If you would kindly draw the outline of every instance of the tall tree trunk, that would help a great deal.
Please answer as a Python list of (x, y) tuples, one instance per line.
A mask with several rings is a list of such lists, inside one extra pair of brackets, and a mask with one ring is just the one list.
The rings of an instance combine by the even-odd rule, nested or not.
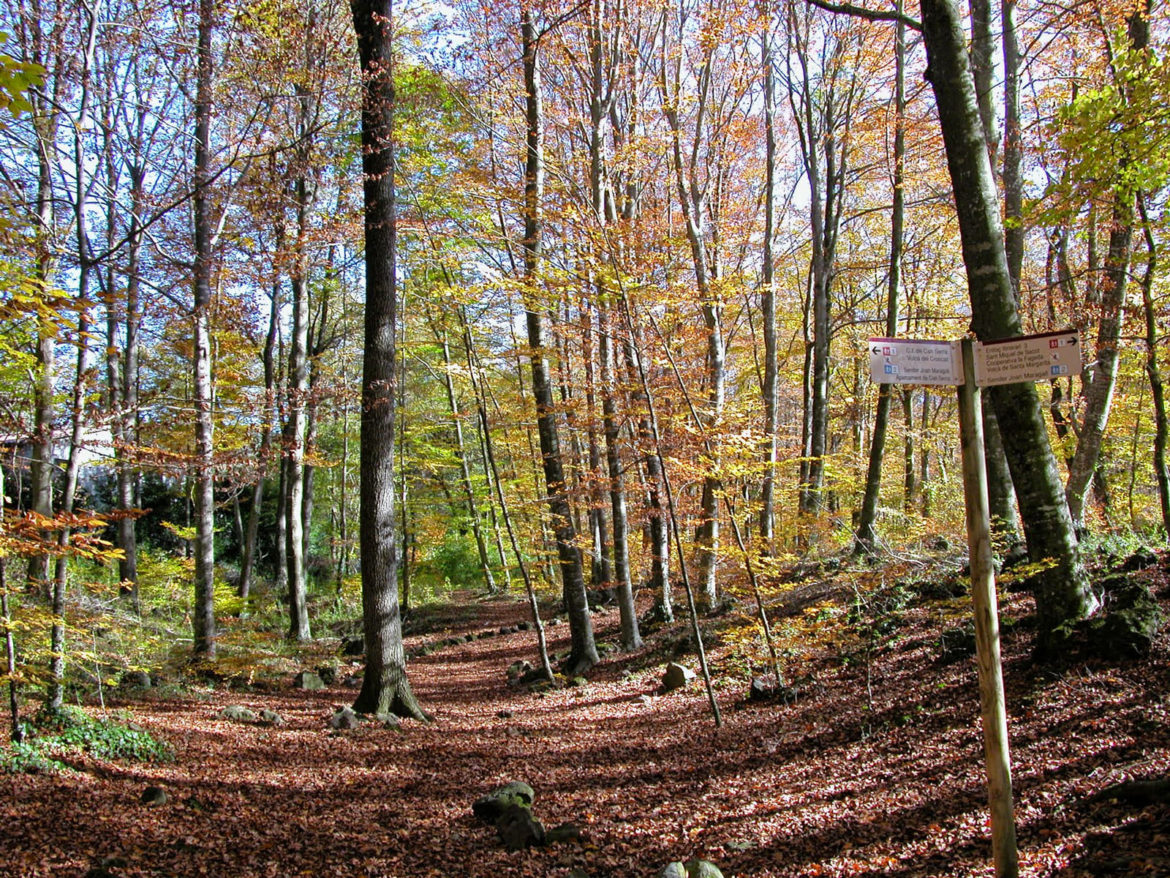
[(212, 43), (215, 9), (214, 0), (200, 0), (198, 28), (198, 59), (195, 110), (193, 222), (194, 249), (193, 284), (193, 399), (195, 410), (195, 571), (193, 617), (194, 653), (197, 658), (213, 659), (216, 655), (214, 605), (214, 442), (210, 315), (212, 295), (213, 225), (209, 201), (211, 177), (210, 158), (210, 128), (213, 111), (213, 66)]
[[(95, 12), (87, 9), (86, 45), (79, 84), (80, 98), (74, 129), (74, 147), (75, 185), (73, 204), (75, 237), (78, 262), (77, 366), (72, 401), (70, 442), (60, 511), (67, 517), (74, 513), (80, 470), (80, 457), (86, 429), (87, 390), (90, 381), (89, 368), (90, 326), (89, 285), (93, 271), (89, 243), (86, 161), (81, 120), (86, 119), (90, 111), (91, 77), (99, 22)], [(59, 532), (52, 593), (53, 619), (50, 638), (50, 679), (45, 706), (54, 712), (62, 708), (64, 692), (66, 611), (68, 564), (71, 529), (67, 524)]]
[[(604, 435), (607, 492), (612, 526), (613, 563), (612, 581), (616, 591), (620, 615), (620, 643), (625, 650), (634, 650), (642, 646), (634, 597), (629, 555), (629, 525), (620, 448), (620, 422), (618, 418), (614, 327), (611, 322), (612, 295), (604, 273), (594, 277), (597, 299), (597, 331), (602, 403), (602, 431)], [(590, 169), (590, 199), (595, 221), (602, 230), (616, 219), (616, 208), (607, 186), (607, 170), (604, 152), (604, 136), (610, 117), (613, 89), (607, 86), (607, 58), (603, 49), (610, 44), (610, 23), (606, 18), (606, 5), (600, 0), (593, 0), (590, 11), (590, 116), (589, 139)], [(591, 426), (595, 402), (591, 319), (586, 332), (587, 383)], [(597, 442), (591, 433), (591, 456)], [(599, 253), (596, 261), (603, 262), (606, 255)]]
[[(506, 529), (517, 567), (525, 586), (537, 638), (538, 653), (544, 675), (550, 681), (554, 677), (548, 652), (544, 626), (540, 616), (539, 607), (534, 584), (514, 529), (497, 462), (488, 418), (486, 397), (465, 308), (461, 305), (458, 309), (461, 333), (467, 361), (469, 377), (476, 405), (478, 426), (482, 439), (485, 467), (489, 482), (494, 485), (501, 518)], [(507, 565), (501, 556), (505, 569)]]
[(614, 569), (620, 616), (621, 633), (620, 638), (622, 647), (627, 650), (639, 649), (642, 645), (634, 597), (628, 550), (628, 519), (619, 443), (619, 423), (615, 395), (612, 389), (615, 385), (614, 352), (608, 306), (599, 308), (600, 322), (600, 354), (603, 391), (603, 419), (610, 505), (613, 529)]
[[(1023, 216), (1022, 148), (1019, 109), (1019, 66), (1021, 58), (1014, 23), (1014, 0), (1003, 0), (1001, 7), (1002, 50), (1004, 73), (1004, 119), (1002, 165), (1005, 222), (1004, 233), (1005, 254), (1015, 300), (1018, 305), (1025, 232)], [(994, 534), (1009, 546), (1019, 541), (1019, 521), (1016, 513), (1014, 488), (994, 407), (986, 404), (982, 409), (982, 417), (990, 512)], [(993, 114), (988, 100), (988, 107), (980, 106), (989, 143), (993, 143), (996, 136)], [(992, 46), (989, 34), (987, 40), (989, 56)], [(989, 70), (988, 83), (990, 88), (991, 74)], [(993, 162), (995, 149), (991, 148)]]
[(397, 583), (398, 547), (395, 531), (395, 433), (398, 387), (396, 340), (398, 297), (396, 262), (397, 228), (395, 181), (394, 117), (396, 102), (394, 78), (393, 29), (395, 20), (393, 0), (350, 0), (363, 78), (362, 103), (362, 153), (366, 279), (360, 463), (361, 483), (360, 542), (361, 546), (363, 623), (366, 647), (364, 680), (353, 709), (367, 713), (391, 713), (425, 719), (407, 679)]
[[(20, 720), (20, 711), (17, 690), (17, 670), (15, 641), (13, 636), (7, 573), (7, 553), (0, 553), (0, 625), (3, 629), (5, 649), (5, 669), (8, 680), (8, 703), (10, 718), (10, 728), (9, 739), (15, 743), (22, 743), (25, 736), (24, 727)], [(0, 533), (6, 528), (4, 499), (4, 470), (0, 466)]]
[(571, 653), (565, 664), (565, 672), (571, 676), (583, 673), (599, 661), (587, 599), (581, 556), (571, 515), (556, 422), (553, 393), (546, 354), (544, 307), (539, 301), (544, 173), (543, 144), (543, 116), (537, 34), (530, 7), (521, 5), (520, 16), (525, 97), (526, 141), (524, 187), (524, 237), (523, 241), (526, 321), (538, 431), (546, 487), (562, 581), (564, 602), (571, 630)]
[[(886, 322), (885, 332), (888, 337), (896, 337), (899, 320), (902, 274), (902, 257), (904, 241), (904, 168), (905, 146), (905, 62), (906, 52), (905, 23), (901, 21), (896, 24), (895, 53), (894, 137), (890, 250), (887, 287)], [(856, 532), (855, 554), (873, 553), (876, 541), (875, 525), (881, 484), (881, 473), (894, 385), (880, 384), (878, 388), (878, 401), (874, 419), (863, 500)], [(901, 13), (903, 4), (898, 0), (897, 12)]]
[[(288, 582), (287, 501), (288, 460), (283, 451), (277, 459), (277, 481), (274, 544), (274, 590), (279, 593), (286, 591)], [(277, 423), (284, 418), (284, 403), (277, 401)], [(280, 433), (280, 440), (283, 446), (284, 438), (284, 428)]]
[[(974, 0), (971, 4), (971, 66), (979, 111), (991, 164), (995, 165), (999, 138), (994, 105), (994, 43), (990, 0)], [(1017, 525), (1013, 502), (1013, 489), (993, 406), (982, 406), (982, 420), (990, 512), (995, 533), (1005, 542), (1014, 542)], [(1005, 230), (1005, 247), (1010, 236), (1017, 230), (1022, 237), (1021, 214), (1009, 214), (1011, 220)], [(1012, 275), (1012, 288), (1018, 302), (1019, 277), (1018, 272)], [(1008, 156), (1005, 152), (1005, 182)], [(1014, 107), (1015, 103), (1008, 99), (1007, 104)], [(1008, 59), (1005, 41), (1005, 64)], [(1014, 121), (1009, 118), (1006, 123), (1011, 126)], [(1005, 78), (1005, 90), (1009, 84)], [(1013, 123), (1018, 126), (1018, 117)]]
[[(824, 50), (824, 63), (832, 66), (822, 73), (822, 81), (814, 82), (811, 77), (809, 35), (797, 22), (794, 10), (790, 14), (793, 53), (800, 67), (799, 95), (790, 89), (790, 101), (796, 120), (805, 177), (808, 182), (811, 229), (811, 367), (808, 380), (807, 463), (800, 488), (799, 509), (804, 515), (817, 515), (824, 509), (824, 468), (829, 439), (829, 377), (831, 333), (830, 310), (836, 250), (848, 164), (848, 135), (856, 89), (856, 66), (845, 57), (855, 40), (846, 36), (835, 37), (832, 45)], [(848, 77), (843, 83), (837, 80), (842, 74)]]
[[(707, 223), (704, 211), (708, 194), (700, 190), (696, 178), (696, 152), (692, 149), (690, 165), (683, 161), (679, 104), (681, 97), (681, 74), (678, 57), (664, 62), (659, 85), (664, 114), (670, 130), (670, 148), (674, 183), (683, 217), (707, 339), (706, 364), (708, 395), (703, 424), (707, 429), (714, 428), (722, 417), (725, 402), (726, 362), (722, 298), (712, 284), (715, 277), (707, 244)], [(717, 599), (717, 565), (719, 544), (718, 477), (714, 472), (704, 476), (700, 507), (700, 522), (695, 537), (698, 559), (698, 590), (696, 598), (701, 608), (712, 609)], [(702, 100), (709, 94), (704, 84), (712, 74), (712, 46), (708, 45), (698, 75)], [(717, 456), (707, 465), (718, 468)], [(700, 139), (705, 134), (700, 130), (693, 135)], [(706, 115), (700, 111), (696, 115), (701, 121)], [(673, 77), (667, 70), (673, 65)]]
[[(145, 193), (145, 171), (143, 149), (146, 110), (143, 106), (134, 113), (134, 125), (129, 134), (130, 164), (128, 171), (130, 207), (129, 227), (126, 235), (125, 296), (118, 302), (119, 267), (115, 259), (107, 259), (105, 277), (107, 301), (106, 320), (106, 375), (111, 432), (114, 448), (117, 505), (120, 515), (116, 520), (115, 546), (123, 552), (118, 562), (121, 595), (129, 597), (135, 613), (140, 612), (137, 565), (136, 488), (137, 471), (132, 461), (132, 447), (137, 444), (139, 336), (141, 319), (139, 270), (144, 231), (141, 224)], [(112, 193), (117, 190), (119, 174), (113, 152), (116, 133), (112, 128), (104, 131), (107, 185)], [(115, 248), (120, 206), (115, 198), (107, 201), (106, 248), (111, 254)], [(109, 91), (114, 88), (111, 76)]]
[(777, 151), (775, 124), (775, 78), (773, 50), (773, 25), (770, 12), (765, 4), (761, 53), (761, 65), (763, 69), (763, 94), (765, 149), (765, 187), (764, 200), (765, 214), (762, 265), (761, 315), (765, 362), (762, 389), (764, 408), (764, 474), (761, 487), (761, 506), (759, 520), (761, 551), (770, 555), (775, 549), (775, 505), (776, 473), (779, 456), (779, 354), (777, 342), (775, 264), (774, 248), (777, 175), (776, 171)]
[(291, 281), (292, 301), (292, 322), (288, 360), (288, 420), (285, 431), (286, 476), (284, 505), (289, 619), (288, 638), (298, 642), (305, 642), (311, 638), (307, 606), (307, 582), (304, 529), (308, 523), (303, 519), (305, 491), (306, 426), (309, 382), (308, 377), (309, 295), (307, 247), (308, 217), (314, 195), (314, 187), (304, 171), (295, 184), (298, 226)]
[[(341, 403), (341, 455), (339, 467), (338, 520), (338, 530), (337, 534), (338, 552), (336, 575), (338, 595), (341, 593), (345, 578), (349, 575), (350, 545), (348, 506), (348, 475), (350, 447), (349, 432), (349, 395), (343, 395)], [(343, 360), (341, 371), (342, 387), (348, 387), (346, 367)]]
[[(1069, 509), (1075, 528), (1084, 529), (1085, 495), (1098, 467), (1100, 452), (1116, 386), (1119, 355), (1127, 306), (1126, 295), (1134, 228), (1134, 192), (1128, 184), (1118, 184), (1113, 194), (1112, 217), (1101, 292), (1095, 366), (1086, 380), (1084, 414), (1078, 436), (1077, 447), (1070, 465), (1066, 491)], [(1129, 17), (1128, 37), (1131, 50), (1141, 51), (1147, 48), (1149, 35), (1143, 12), (1138, 10)], [(1118, 169), (1123, 171), (1128, 160), (1122, 157)], [(1129, 99), (1126, 88), (1122, 86), (1123, 98)]]
[(915, 451), (915, 434), (913, 414), (913, 406), (914, 392), (913, 388), (903, 388), (901, 394), (902, 413), (904, 428), (904, 436), (902, 456), (903, 482), (903, 511), (909, 514), (913, 509), (918, 491)]
[[(31, 445), (30, 476), (30, 500), (33, 511), (44, 518), (53, 518), (54, 443), (53, 439), (56, 327), (51, 321), (42, 317), (37, 320), (35, 350), (36, 369), (33, 391), (33, 410), (34, 426)], [(35, 277), (47, 294), (53, 270), (54, 261), (52, 240), (55, 233), (55, 220), (52, 159), (57, 149), (58, 109), (54, 100), (46, 100), (34, 92), (32, 96), (37, 168)], [(45, 18), (39, 0), (33, 0), (30, 21), (31, 29), (31, 62), (46, 68), (51, 62), (42, 27)], [(48, 594), (50, 569), (48, 553), (30, 556), (27, 575), (30, 586), (44, 594)], [(55, 75), (53, 87), (54, 97), (59, 89), (60, 75)], [(46, 542), (52, 539), (52, 532), (45, 530), (40, 534)]]
[[(1007, 267), (997, 195), (975, 97), (960, 20), (954, 0), (922, 0), (923, 29), (928, 61), (927, 77), (935, 93), (958, 214), (976, 336), (984, 341), (1021, 335), (1021, 325)], [(1030, 382), (994, 387), (991, 391), (1021, 509), (1030, 557), (1050, 565), (1035, 576), (1040, 627), (1038, 649), (1043, 655), (1058, 647), (1074, 623), (1095, 613), (1100, 605), (1079, 558), (1078, 545), (1034, 385)]]

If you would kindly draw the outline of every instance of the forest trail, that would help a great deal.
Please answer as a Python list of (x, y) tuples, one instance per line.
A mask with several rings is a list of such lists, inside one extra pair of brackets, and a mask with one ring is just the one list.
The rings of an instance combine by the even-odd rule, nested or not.
[[(411, 659), (408, 674), (433, 723), (404, 722), (399, 732), (371, 724), (340, 733), (330, 729), (330, 717), (356, 693), (347, 680), (361, 668), (343, 664), (335, 684), (322, 691), (216, 689), (185, 697), (148, 696), (116, 705), (177, 750), (174, 764), (80, 763), (74, 775), (0, 777), (0, 873), (15, 876), (567, 876), (574, 867), (595, 878), (654, 875), (670, 860), (704, 856), (730, 876), (896, 875), (908, 876), (990, 875), (976, 685), (972, 661), (937, 662), (937, 623), (926, 609), (908, 612), (901, 638), (872, 664), (873, 709), (866, 705), (864, 671), (827, 647), (801, 657), (799, 698), (792, 704), (744, 705), (745, 679), (724, 672), (717, 690), (726, 725), (715, 730), (701, 686), (658, 696), (669, 631), (651, 636), (649, 651), (608, 657), (582, 686), (534, 694), (508, 686), (505, 673), (512, 661), (536, 659), (534, 632), (497, 633), (528, 617), (525, 602), (498, 600), (471, 604), (438, 630), (407, 636), (407, 649), (469, 633), (496, 633)], [(1165, 705), (1170, 684), (1165, 640), (1150, 661), (1107, 667), (1084, 664), (1060, 676), (1031, 670), (1028, 635), (1005, 641), (1023, 875), (1170, 874), (1166, 807), (1087, 801), (1090, 794), (1124, 778), (1165, 776), (1170, 768)], [(570, 820), (582, 829), (582, 840), (512, 854), (471, 813), (471, 802), (501, 783), (519, 779), (535, 788), (534, 813), (548, 828)], [(279, 727), (229, 722), (217, 714), (231, 704), (278, 711), (286, 723)], [(594, 615), (600, 641), (616, 641), (617, 611)], [(143, 789), (162, 786), (169, 801), (153, 808), (139, 803)], [(562, 624), (548, 628), (551, 651), (568, 648), (568, 628)], [(1014, 596), (1004, 614), (1022, 614), (1027, 599)]]

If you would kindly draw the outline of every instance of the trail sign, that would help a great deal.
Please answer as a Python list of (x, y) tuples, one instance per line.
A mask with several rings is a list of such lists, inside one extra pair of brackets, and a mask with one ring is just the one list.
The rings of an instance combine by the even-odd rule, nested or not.
[(959, 385), (964, 383), (960, 345), (958, 341), (891, 338), (869, 338), (868, 344), (871, 380), (880, 384)]
[(976, 343), (974, 352), (975, 364), (975, 384), (984, 387), (1030, 381), (1052, 379), (1080, 374), (1082, 368), (1079, 333), (1076, 329)]

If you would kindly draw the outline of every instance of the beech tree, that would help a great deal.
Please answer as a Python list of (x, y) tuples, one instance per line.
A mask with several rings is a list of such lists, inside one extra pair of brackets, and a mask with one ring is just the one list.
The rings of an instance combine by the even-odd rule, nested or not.
[(354, 710), (367, 713), (390, 713), (422, 719), (427, 718), (410, 688), (406, 672), (397, 578), (399, 557), (394, 514), (395, 492), (395, 436), (398, 381), (396, 350), (398, 303), (394, 120), (395, 112), (394, 0), (350, 0), (363, 81), (361, 127), (366, 279), (360, 461), (360, 536), (365, 673)]
[(197, 74), (195, 98), (193, 180), (193, 305), (192, 312), (194, 348), (192, 365), (195, 414), (195, 514), (196, 520), (193, 624), (195, 656), (207, 659), (215, 658), (214, 573), (215, 496), (214, 439), (210, 312), (212, 296), (213, 242), (214, 230), (210, 199), (214, 60), (212, 50), (215, 10), (214, 0), (200, 0), (197, 30)]
[[(998, 197), (976, 99), (961, 21), (954, 0), (924, 0), (922, 26), (928, 61), (927, 77), (935, 93), (958, 216), (972, 309), (972, 328), (980, 340), (994, 340), (1023, 334), (1006, 261)], [(995, 408), (1020, 506), (1030, 558), (1044, 567), (1036, 575), (1036, 594), (1040, 628), (1038, 648), (1042, 653), (1057, 649), (1073, 624), (1095, 613), (1100, 605), (1079, 557), (1078, 543), (1033, 382), (991, 387), (990, 398)]]
[(536, 403), (539, 440), (547, 498), (556, 543), (563, 598), (571, 629), (572, 649), (565, 665), (566, 673), (576, 675), (582, 674), (599, 661), (593, 634), (584, 579), (582, 560), (566, 492), (567, 487), (557, 426), (554, 397), (547, 359), (548, 343), (545, 326), (544, 305), (540, 302), (544, 168), (544, 127), (541, 89), (539, 36), (533, 12), (528, 5), (520, 7), (521, 48), (525, 93), (525, 146), (523, 215), (524, 223), (523, 252), (526, 322), (533, 393)]

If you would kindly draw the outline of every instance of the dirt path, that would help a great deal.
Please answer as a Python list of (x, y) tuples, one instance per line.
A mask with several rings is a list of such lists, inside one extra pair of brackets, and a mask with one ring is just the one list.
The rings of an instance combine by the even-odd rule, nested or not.
[[(971, 663), (935, 664), (932, 622), (924, 616), (875, 667), (873, 711), (866, 710), (858, 669), (822, 659), (796, 705), (737, 708), (745, 682), (729, 679), (718, 692), (727, 723), (714, 729), (700, 687), (667, 696), (655, 695), (662, 665), (643, 656), (610, 658), (598, 668), (587, 686), (534, 695), (509, 688), (504, 671), (513, 660), (534, 658), (534, 635), (523, 631), (446, 647), (409, 663), (412, 683), (435, 722), (333, 733), (327, 724), (334, 710), (354, 698), (342, 679), (323, 692), (210, 692), (202, 699), (128, 703), (137, 722), (174, 744), (178, 758), (170, 765), (90, 765), (87, 772), (64, 777), (0, 777), (0, 874), (17, 876), (82, 876), (105, 859), (109, 876), (565, 876), (576, 866), (591, 876), (652, 876), (669, 860), (703, 856), (719, 863), (727, 875), (989, 875), (977, 697)], [(1166, 813), (1084, 804), (1086, 794), (1125, 774), (1166, 772), (1170, 765), (1165, 699), (1170, 689), (1164, 647), (1152, 662), (1119, 670), (1086, 668), (1054, 682), (1030, 674), (1024, 641), (1006, 644), (1024, 875), (1097, 875), (1099, 861), (1130, 862), (1119, 874), (1166, 874)], [(525, 779), (537, 790), (534, 812), (548, 827), (571, 820), (584, 829), (584, 841), (518, 853), (505, 852), (491, 828), (475, 823), (469, 808), (476, 797), (511, 779)], [(497, 601), (451, 632), (492, 629), (525, 618), (524, 603)], [(287, 722), (280, 729), (227, 722), (216, 715), (228, 703), (277, 710)], [(163, 787), (171, 798), (161, 808), (139, 805), (139, 796), (151, 784)], [(596, 617), (601, 638), (616, 638), (615, 613)], [(549, 629), (552, 650), (568, 647), (567, 627)], [(408, 647), (437, 639), (431, 634), (408, 638)]]

